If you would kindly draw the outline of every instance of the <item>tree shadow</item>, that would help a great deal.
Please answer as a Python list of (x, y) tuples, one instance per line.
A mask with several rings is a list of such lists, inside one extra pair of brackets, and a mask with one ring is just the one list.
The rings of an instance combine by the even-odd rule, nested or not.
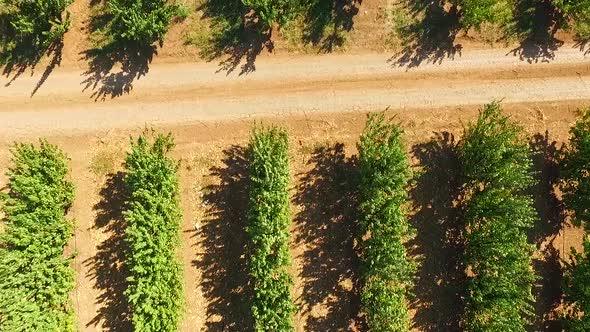
[(125, 173), (120, 172), (109, 175), (100, 193), (101, 200), (93, 207), (97, 213), (93, 229), (110, 236), (99, 244), (96, 255), (82, 262), (88, 269), (87, 276), (94, 280), (95, 288), (99, 290), (100, 294), (95, 302), (99, 307), (97, 314), (90, 322), (86, 323), (86, 327), (96, 327), (100, 326), (111, 331), (132, 331), (129, 306), (123, 292), (126, 290), (128, 273), (124, 263), (125, 259), (126, 245), (124, 241), (125, 225), (123, 213), (128, 194), (124, 181)]
[(150, 64), (154, 56), (157, 55), (157, 46), (121, 45), (112, 44), (105, 47), (92, 49), (82, 52), (83, 60), (89, 61), (89, 69), (82, 74), (85, 78), (82, 83), (83, 87), (83, 91), (90, 89), (92, 90), (91, 98), (104, 101), (107, 97), (114, 98), (130, 93), (133, 88), (133, 82), (148, 73)]
[(229, 76), (236, 68), (240, 67), (240, 75), (251, 73), (256, 70), (255, 63), (258, 56), (265, 50), (272, 52), (274, 48), (271, 38), (271, 30), (264, 30), (260, 21), (253, 11), (249, 10), (240, 0), (207, 0), (197, 9), (203, 12), (202, 19), (210, 19), (210, 24), (211, 35), (206, 44), (201, 50), (200, 55), (209, 62), (222, 57), (227, 57), (220, 62), (218, 72), (225, 71)]
[(207, 301), (206, 326), (207, 331), (251, 331), (253, 327), (250, 310), (251, 302), (251, 290), (249, 286), (248, 268), (246, 259), (247, 237), (245, 232), (248, 201), (248, 169), (247, 148), (235, 145), (224, 151), (223, 166), (211, 168), (209, 176), (219, 179), (219, 183), (211, 185), (205, 188), (204, 201), (208, 207), (206, 218), (196, 231), (194, 236), (199, 240), (198, 245), (202, 248), (202, 252), (192, 263), (194, 267), (202, 271), (203, 277), (200, 285)]
[(42, 75), (29, 96), (33, 97), (46, 81), (55, 68), (61, 65), (63, 45), (63, 38), (44, 46), (38, 45), (27, 39), (20, 40), (14, 36), (15, 33), (10, 23), (11, 21), (10, 15), (6, 14), (0, 14), (0, 42), (4, 43), (9, 42), (17, 42), (11, 51), (7, 50), (0, 52), (0, 63), (2, 66), (2, 75), (10, 80), (4, 86), (8, 87), (30, 68), (32, 76), (38, 64), (44, 57), (51, 59), (45, 68)]
[(320, 52), (329, 53), (335, 49), (344, 45), (345, 39), (343, 33), (349, 32), (353, 29), (354, 23), (353, 19), (358, 13), (362, 0), (312, 0), (306, 7), (304, 37), (304, 41), (315, 46), (320, 45)]
[(448, 6), (444, 0), (401, 0), (410, 10), (409, 14), (412, 18), (416, 18), (416, 21), (402, 28), (399, 32), (402, 37), (403, 48), (402, 51), (394, 55), (388, 62), (395, 66), (412, 68), (420, 65), (425, 62), (428, 63), (440, 64), (444, 60), (449, 58), (452, 59), (457, 55), (461, 56), (462, 45), (455, 42), (457, 35), (460, 30), (459, 17), (460, 19), (460, 13), (456, 5)]
[(294, 201), (303, 208), (295, 217), (296, 233), (295, 244), (305, 249), (302, 255), (304, 265), (300, 276), (303, 284), (303, 291), (300, 299), (302, 314), (306, 316), (305, 329), (311, 331), (343, 331), (359, 325), (360, 298), (358, 292), (358, 259), (354, 247), (354, 239), (356, 219), (357, 194), (356, 190), (358, 174), (355, 160), (345, 157), (344, 144), (338, 143), (333, 145), (321, 147), (314, 150), (308, 164), (313, 166), (310, 171), (299, 175), (300, 181)]
[[(108, 97), (112, 99), (130, 93), (133, 88), (133, 82), (149, 73), (149, 66), (152, 61), (153, 57), (157, 55), (157, 45), (143, 45), (136, 43), (119, 43), (112, 41), (101, 46), (89, 49), (80, 53), (83, 60), (89, 63), (88, 69), (81, 75), (85, 77), (82, 83), (83, 91), (92, 90), (91, 99), (105, 101)], [(89, 5), (95, 13), (91, 17), (87, 23), (87, 31), (92, 35), (105, 30), (111, 20), (112, 16), (99, 9), (106, 5), (100, 0), (92, 0)], [(162, 47), (161, 41), (158, 46)]]
[(557, 314), (557, 310), (561, 302), (562, 294), (561, 285), (563, 276), (563, 272), (560, 262), (560, 255), (553, 242), (565, 223), (565, 207), (560, 199), (556, 194), (555, 189), (559, 181), (559, 160), (560, 150), (557, 146), (557, 142), (550, 140), (547, 130), (544, 134), (539, 133), (533, 136), (530, 142), (530, 147), (533, 154), (533, 165), (537, 184), (529, 190), (534, 199), (535, 206), (539, 219), (528, 233), (529, 242), (534, 244), (541, 253), (542, 257), (534, 259), (533, 264), (539, 279), (533, 290), (536, 299), (535, 306), (535, 317), (532, 328), (533, 331), (562, 331), (561, 322)]
[(514, 33), (521, 39), (519, 46), (508, 53), (510, 53), (529, 63), (545, 62), (549, 62), (555, 58), (555, 53), (559, 47), (563, 46), (564, 42), (555, 38), (555, 34), (564, 22), (564, 18), (553, 4), (551, 0), (517, 0), (515, 6), (515, 29)]
[(589, 48), (590, 42), (590, 38), (588, 38), (574, 37), (574, 43), (575, 41), (574, 47), (577, 48), (586, 55), (590, 55), (590, 46)]
[(463, 223), (462, 214), (457, 202), (461, 190), (460, 167), (456, 149), (456, 142), (454, 136), (448, 132), (437, 133), (429, 142), (413, 146), (412, 153), (422, 168), (410, 193), (410, 197), (414, 203), (415, 213), (410, 220), (417, 231), (416, 238), (410, 243), (412, 248), (411, 255), (421, 259), (417, 282), (414, 290), (416, 297), (410, 308), (417, 312), (414, 317), (413, 328), (423, 331), (461, 331), (460, 326), (465, 288), (465, 277), (462, 253), (464, 249), (462, 238)]

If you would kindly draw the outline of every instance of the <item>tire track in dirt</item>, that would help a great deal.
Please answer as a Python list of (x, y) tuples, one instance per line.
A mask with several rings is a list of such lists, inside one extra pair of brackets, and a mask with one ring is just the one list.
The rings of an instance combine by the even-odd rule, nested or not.
[(455, 60), (411, 69), (390, 66), (385, 55), (340, 55), (263, 59), (254, 74), (238, 76), (215, 73), (215, 64), (155, 64), (147, 75), (133, 82), (132, 91), (114, 99), (105, 94), (104, 99), (93, 97), (92, 89), (83, 91), (81, 71), (62, 69), (56, 71), (34, 97), (30, 97), (30, 90), (38, 76), (25, 77), (0, 90), (0, 134), (9, 138), (31, 135), (54, 135), (143, 126), (147, 124), (168, 125), (191, 122), (248, 118), (254, 116), (279, 116), (314, 112), (371, 111), (389, 107), (395, 109), (414, 109), (482, 104), (498, 98), (510, 103), (529, 103), (555, 101), (576, 101), (590, 99), (590, 64), (581, 51), (565, 49), (559, 52), (552, 63), (529, 64), (507, 55), (505, 50), (472, 51)]

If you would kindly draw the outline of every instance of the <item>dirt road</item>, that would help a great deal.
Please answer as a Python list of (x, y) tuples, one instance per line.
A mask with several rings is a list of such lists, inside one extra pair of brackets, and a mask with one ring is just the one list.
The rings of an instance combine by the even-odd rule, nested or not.
[(550, 63), (529, 64), (501, 49), (471, 51), (436, 64), (426, 64), (410, 69), (390, 63), (384, 54), (356, 55), (335, 55), (261, 59), (256, 64), (256, 71), (246, 75), (226, 74), (218, 71), (218, 63), (172, 64), (153, 62), (147, 75), (138, 78), (127, 72), (117, 72), (102, 76), (85, 75), (83, 70), (67, 68), (57, 68), (31, 97), (42, 76), (42, 72), (22, 76), (13, 81), (3, 77), (0, 81), (0, 134), (6, 138), (34, 135), (54, 135), (161, 124), (169, 125), (191, 122), (240, 118), (262, 115), (280, 115), (307, 112), (371, 111), (390, 107), (396, 109), (409, 109), (480, 104), (496, 99), (518, 103), (532, 103), (560, 100), (579, 100), (590, 99), (590, 57), (576, 49), (562, 47)]

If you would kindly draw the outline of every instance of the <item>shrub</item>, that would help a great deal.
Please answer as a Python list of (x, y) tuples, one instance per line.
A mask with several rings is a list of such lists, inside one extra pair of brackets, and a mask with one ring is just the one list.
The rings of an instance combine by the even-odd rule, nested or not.
[(465, 28), (469, 28), (473, 27), (478, 29), (485, 23), (490, 23), (502, 27), (508, 25), (513, 19), (513, 10), (514, 2), (510, 0), (459, 0), (458, 3), (461, 8), (461, 23)]
[(288, 22), (295, 13), (295, 4), (298, 2), (291, 0), (242, 0), (243, 4), (248, 8), (252, 9), (256, 13), (262, 24), (262, 28), (266, 29), (270, 29), (273, 23), (277, 23), (281, 26)]
[(142, 47), (151, 45), (156, 42), (162, 42), (170, 26), (171, 22), (174, 17), (185, 17), (189, 14), (186, 8), (178, 4), (170, 4), (165, 0), (108, 0), (107, 5), (108, 12), (111, 17), (106, 29), (107, 34), (114, 43), (118, 45), (124, 45), (128, 44), (137, 45)]
[(358, 145), (360, 174), (360, 207), (359, 224), (360, 232), (359, 243), (361, 248), (362, 270), (362, 280), (363, 284), (361, 292), (362, 310), (366, 314), (369, 328), (373, 331), (408, 331), (410, 326), (406, 299), (408, 290), (412, 287), (415, 265), (407, 256), (404, 242), (411, 238), (413, 231), (406, 219), (405, 206), (407, 199), (406, 189), (411, 174), (402, 139), (402, 129), (397, 125), (385, 120), (384, 113), (370, 115)]
[(586, 234), (582, 253), (572, 249), (571, 263), (567, 264), (564, 273), (564, 280), (563, 284), (565, 300), (569, 307), (565, 317), (566, 325), (569, 331), (588, 331), (590, 327), (590, 302), (590, 290), (587, 286), (590, 281), (590, 241), (587, 236), (590, 231), (590, 121), (590, 109), (581, 111), (580, 117), (570, 131), (570, 141), (564, 152), (561, 187), (564, 195), (564, 203), (572, 213), (572, 219), (575, 225), (584, 227)]
[(74, 319), (70, 295), (74, 287), (74, 272), (70, 265), (73, 258), (64, 256), (64, 249), (73, 234), (73, 223), (64, 217), (74, 198), (74, 186), (66, 179), (68, 171), (68, 158), (54, 145), (41, 140), (39, 149), (30, 144), (17, 144), (13, 150), (12, 166), (7, 173), (9, 180), (9, 192), (2, 196), (5, 226), (5, 232), (0, 235), (0, 331), (74, 331)]
[(166, 155), (174, 146), (173, 137), (169, 135), (157, 135), (152, 144), (146, 133), (131, 143), (131, 151), (127, 156), (125, 164), (127, 172), (125, 181), (130, 193), (130, 199), (127, 203), (125, 214), (126, 227), (125, 240), (128, 247), (126, 262), (129, 273), (127, 289), (125, 293), (131, 308), (133, 326), (136, 331), (177, 331), (183, 300), (182, 277), (182, 269), (175, 253), (179, 245), (179, 233), (181, 214), (178, 197), (177, 164)]
[(70, 24), (70, 14), (64, 10), (73, 0), (0, 0), (0, 63), (14, 62), (33, 57), (38, 58), (44, 53), (55, 43), (61, 41)]
[(250, 258), (250, 275), (253, 281), (254, 299), (253, 297), (252, 312), (256, 331), (293, 331), (292, 317), (295, 308), (291, 297), (292, 279), (287, 270), (291, 263), (288, 244), (290, 219), (289, 214), (289, 176), (288, 137), (285, 131), (277, 128), (263, 129), (255, 129), (251, 137), (250, 148), (250, 164), (249, 168), (250, 180), (248, 220), (247, 232), (250, 238), (251, 251)]
[(465, 330), (470, 331), (525, 331), (533, 311), (532, 284), (537, 279), (531, 266), (534, 247), (527, 242), (526, 231), (533, 226), (536, 216), (532, 198), (521, 193), (534, 183), (531, 173), (532, 162), (529, 154), (527, 142), (522, 136), (522, 129), (503, 115), (499, 103), (492, 103), (483, 108), (476, 123), (468, 126), (460, 146), (459, 154), (463, 165), (465, 180), (466, 214), (466, 242), (465, 263), (469, 272), (465, 316)]
[(561, 175), (562, 180), (563, 200), (567, 207), (572, 211), (574, 223), (578, 226), (583, 226), (587, 232), (590, 232), (590, 131), (590, 108), (580, 112), (580, 117), (574, 126), (570, 129), (570, 141), (564, 152)]
[(590, 0), (553, 0), (554, 5), (559, 9), (567, 20), (570, 26), (577, 35), (584, 39), (590, 38)]

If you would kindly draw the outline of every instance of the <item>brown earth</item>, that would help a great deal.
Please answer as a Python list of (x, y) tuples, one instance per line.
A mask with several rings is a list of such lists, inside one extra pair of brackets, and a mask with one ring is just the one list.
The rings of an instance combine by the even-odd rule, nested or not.
[[(357, 263), (353, 248), (354, 220), (354, 163), (355, 145), (365, 120), (364, 113), (337, 113), (262, 118), (263, 122), (277, 124), (288, 128), (291, 141), (293, 227), (291, 249), (294, 262), (292, 272), (295, 277), (294, 295), (299, 309), (295, 320), (297, 331), (338, 331), (362, 329), (357, 317), (358, 307)], [(243, 252), (246, 167), (244, 152), (252, 124), (250, 119), (184, 125), (156, 126), (159, 130), (174, 132), (177, 144), (172, 156), (181, 162), (181, 200), (184, 213), (180, 256), (184, 264), (186, 304), (182, 331), (243, 331), (248, 324), (247, 281)], [(477, 106), (433, 108), (419, 111), (390, 111), (405, 125), (408, 150), (419, 176), (411, 195), (413, 209), (411, 221), (417, 228), (417, 237), (410, 245), (413, 254), (421, 263), (415, 292), (416, 298), (411, 305), (415, 330), (425, 331), (456, 330), (460, 312), (463, 272), (460, 262), (461, 247), (456, 237), (462, 221), (453, 203), (457, 188), (457, 168), (453, 148), (461, 136), (463, 124), (477, 116)], [(121, 162), (128, 144), (128, 137), (142, 131), (116, 128), (111, 130), (52, 136), (48, 140), (61, 146), (71, 157), (72, 177), (77, 189), (76, 201), (70, 212), (77, 226), (72, 246), (78, 253), (75, 262), (77, 281), (73, 299), (80, 329), (85, 331), (106, 330), (125, 330), (127, 315), (121, 294), (124, 284), (121, 251), (121, 201), (125, 196), (121, 184)], [(561, 259), (566, 259), (571, 246), (579, 247), (582, 233), (568, 224), (558, 193), (554, 190), (556, 172), (553, 156), (568, 136), (568, 129), (575, 118), (574, 111), (583, 102), (556, 102), (543, 104), (505, 104), (507, 111), (525, 127), (535, 151), (535, 166), (540, 182), (532, 191), (541, 220), (529, 237), (538, 246), (534, 267), (542, 277), (535, 291), (538, 296), (536, 330), (549, 331), (556, 329), (556, 312), (560, 304)], [(0, 143), (0, 168), (8, 166), (8, 140)]]

